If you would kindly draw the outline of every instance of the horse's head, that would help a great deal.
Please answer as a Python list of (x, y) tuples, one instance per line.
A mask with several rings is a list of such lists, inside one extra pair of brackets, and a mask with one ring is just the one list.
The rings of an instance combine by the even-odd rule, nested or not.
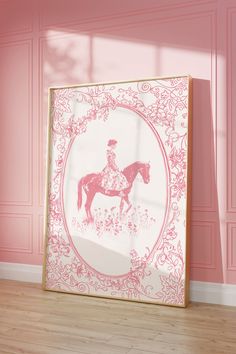
[(141, 175), (145, 184), (148, 184), (150, 181), (150, 164), (148, 163), (140, 163), (139, 172)]
[(125, 176), (127, 180), (130, 184), (132, 187), (132, 184), (137, 175), (140, 174), (145, 184), (149, 183), (150, 179), (149, 171), (150, 169), (150, 164), (148, 163), (144, 163), (137, 161), (128, 166), (122, 171)]

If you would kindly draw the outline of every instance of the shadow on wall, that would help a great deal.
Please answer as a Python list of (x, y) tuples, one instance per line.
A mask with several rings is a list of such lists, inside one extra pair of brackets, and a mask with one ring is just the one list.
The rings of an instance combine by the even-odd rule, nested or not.
[(208, 281), (210, 278), (212, 282), (223, 282), (222, 248), (221, 247), (219, 209), (217, 188), (216, 167), (215, 163), (216, 159), (216, 151), (214, 145), (214, 136), (216, 127), (213, 126), (212, 99), (210, 89), (210, 81), (207, 80), (193, 79), (193, 161), (192, 200), (193, 198), (192, 213), (191, 242), (191, 278), (195, 280), (202, 280)]

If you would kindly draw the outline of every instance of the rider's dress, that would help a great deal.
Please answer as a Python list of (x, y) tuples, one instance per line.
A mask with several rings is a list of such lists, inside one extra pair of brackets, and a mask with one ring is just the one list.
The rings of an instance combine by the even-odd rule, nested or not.
[(111, 150), (107, 150), (107, 164), (103, 170), (102, 173), (102, 177), (101, 186), (106, 190), (119, 191), (123, 190), (129, 186), (129, 184), (126, 178), (123, 174), (119, 169), (115, 162), (116, 156), (115, 152)]

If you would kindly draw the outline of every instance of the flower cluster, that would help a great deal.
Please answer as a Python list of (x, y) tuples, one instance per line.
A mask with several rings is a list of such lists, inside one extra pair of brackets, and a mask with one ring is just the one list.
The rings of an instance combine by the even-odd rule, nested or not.
[[(94, 210), (93, 228), (95, 229), (96, 234), (101, 237), (108, 232), (111, 237), (118, 236), (121, 234), (125, 234), (133, 236), (137, 236), (140, 230), (149, 228), (156, 222), (155, 218), (149, 216), (148, 209), (142, 209), (140, 205), (136, 207), (134, 207), (127, 213), (120, 215), (120, 211), (115, 206), (109, 209), (105, 209), (99, 208)], [(77, 228), (80, 232), (85, 233), (87, 229), (91, 227), (86, 220), (82, 222), (77, 222), (74, 217), (71, 224)]]

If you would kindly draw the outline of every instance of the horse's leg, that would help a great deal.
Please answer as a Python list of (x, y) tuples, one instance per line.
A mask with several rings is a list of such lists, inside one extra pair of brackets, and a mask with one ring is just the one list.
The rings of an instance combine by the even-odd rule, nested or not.
[(124, 198), (125, 201), (128, 205), (128, 207), (125, 212), (128, 213), (129, 210), (131, 209), (132, 205), (129, 200), (128, 196), (127, 194)]
[(120, 217), (122, 215), (124, 204), (124, 197), (121, 197), (120, 208)]
[(86, 201), (84, 205), (84, 206), (86, 213), (87, 218), (84, 220), (88, 222), (89, 220), (89, 213), (88, 209), (89, 205), (88, 198), (88, 191), (86, 191)]
[(95, 195), (94, 191), (89, 191), (88, 189), (87, 195), (87, 199), (85, 204), (85, 208), (87, 216), (87, 218), (88, 222), (92, 222), (93, 221), (93, 217), (91, 211), (91, 205)]

